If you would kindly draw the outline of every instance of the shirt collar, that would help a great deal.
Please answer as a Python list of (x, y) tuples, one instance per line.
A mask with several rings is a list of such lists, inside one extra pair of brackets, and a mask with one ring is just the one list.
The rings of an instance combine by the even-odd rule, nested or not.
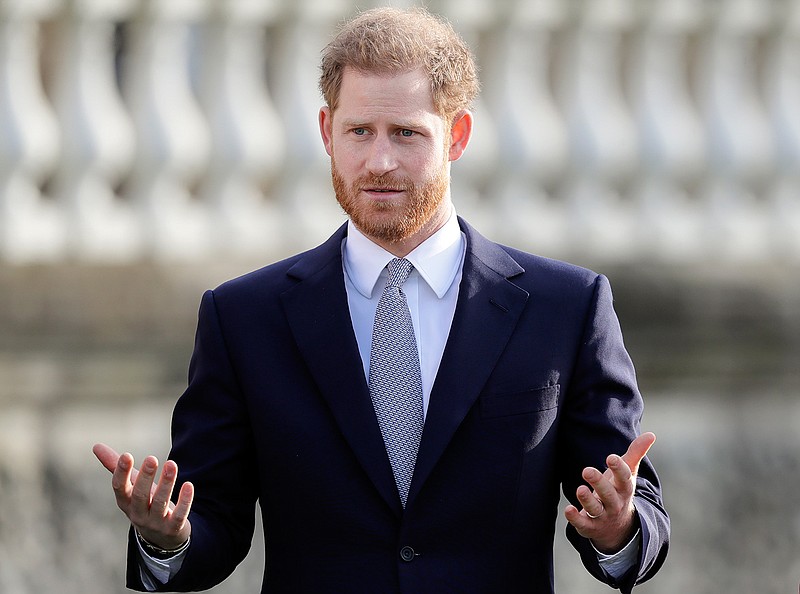
[[(436, 294), (438, 298), (442, 298), (453, 283), (462, 263), (465, 243), (453, 208), (448, 222), (406, 256), (420, 276)], [(370, 240), (349, 220), (348, 232), (343, 249), (345, 270), (354, 287), (366, 298), (371, 298), (382, 271), (395, 256)]]

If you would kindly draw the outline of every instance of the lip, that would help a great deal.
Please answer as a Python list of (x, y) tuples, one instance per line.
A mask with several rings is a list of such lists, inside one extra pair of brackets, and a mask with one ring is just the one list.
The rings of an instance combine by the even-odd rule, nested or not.
[(362, 191), (369, 196), (375, 199), (388, 199), (396, 197), (404, 193), (404, 190), (400, 189), (388, 188), (364, 188)]

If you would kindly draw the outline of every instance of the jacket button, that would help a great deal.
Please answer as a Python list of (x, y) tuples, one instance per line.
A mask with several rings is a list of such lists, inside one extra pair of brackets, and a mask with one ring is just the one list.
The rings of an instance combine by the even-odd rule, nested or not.
[(400, 556), (402, 560), (406, 562), (410, 562), (414, 560), (416, 554), (413, 548), (409, 546), (403, 546), (400, 551)]

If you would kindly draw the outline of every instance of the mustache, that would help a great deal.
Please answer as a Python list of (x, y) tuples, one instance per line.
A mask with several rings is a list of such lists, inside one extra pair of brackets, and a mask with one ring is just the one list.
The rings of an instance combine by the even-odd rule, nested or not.
[(389, 175), (382, 175), (378, 176), (372, 175), (363, 175), (358, 178), (354, 185), (359, 188), (366, 188), (378, 190), (385, 190), (389, 189), (396, 190), (414, 190), (415, 184), (407, 178), (397, 177)]

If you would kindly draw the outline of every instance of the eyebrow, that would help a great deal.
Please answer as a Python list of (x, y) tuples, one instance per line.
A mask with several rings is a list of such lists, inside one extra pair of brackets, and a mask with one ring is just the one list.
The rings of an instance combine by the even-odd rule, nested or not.
[[(393, 127), (403, 129), (429, 130), (428, 126), (420, 121), (414, 121), (410, 120), (408, 121), (398, 121), (392, 124)], [(371, 124), (361, 120), (349, 119), (345, 119), (340, 122), (341, 126), (345, 128), (356, 128), (365, 127), (363, 128), (371, 127)]]

